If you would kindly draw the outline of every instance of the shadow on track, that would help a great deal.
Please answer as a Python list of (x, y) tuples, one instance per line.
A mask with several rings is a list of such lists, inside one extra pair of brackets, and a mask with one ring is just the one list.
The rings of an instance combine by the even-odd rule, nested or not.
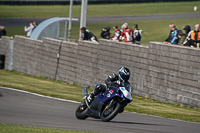
[(172, 126), (170, 125), (166, 125), (156, 124), (144, 123), (130, 122), (126, 122), (120, 121), (122, 122), (118, 121), (110, 121), (110, 123), (117, 123), (124, 124), (128, 124), (141, 125), (148, 125), (161, 126)]
[[(146, 123), (132, 122), (118, 121), (111, 121), (107, 122), (104, 123), (117, 123), (121, 125), (121, 124), (125, 124), (125, 125), (129, 124), (134, 125), (142, 125), (153, 126), (151, 125), (156, 126), (167, 126), (171, 127), (174, 125), (170, 125), (156, 124)], [(90, 121), (102, 122), (104, 122), (99, 119), (86, 119)]]

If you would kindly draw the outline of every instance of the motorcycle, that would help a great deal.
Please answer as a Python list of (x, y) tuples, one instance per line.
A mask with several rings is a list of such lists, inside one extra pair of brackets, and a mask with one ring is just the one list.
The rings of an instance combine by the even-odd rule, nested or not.
[(130, 84), (122, 82), (115, 87), (112, 87), (107, 90), (107, 91), (99, 93), (93, 100), (90, 104), (88, 103), (87, 99), (86, 99), (89, 94), (88, 93), (88, 89), (87, 87), (83, 88), (83, 101), (77, 108), (75, 112), (75, 115), (77, 119), (81, 119), (83, 120), (89, 117), (95, 118), (97, 119), (101, 119), (101, 121), (107, 122), (113, 119), (118, 113), (122, 113), (124, 111), (124, 107), (129, 103), (132, 101), (131, 88)]

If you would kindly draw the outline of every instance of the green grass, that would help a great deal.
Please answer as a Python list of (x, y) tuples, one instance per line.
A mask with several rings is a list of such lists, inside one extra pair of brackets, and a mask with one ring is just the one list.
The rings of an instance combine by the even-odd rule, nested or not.
[(77, 85), (73, 84), (69, 84), (59, 81), (54, 81), (50, 79), (42, 78), (44, 77), (29, 76), (19, 73), (16, 72), (0, 71), (0, 86), (10, 87), (27, 91), (41, 94), (54, 97), (61, 98), (78, 101), (81, 101), (82, 93), (82, 86)]
[[(60, 81), (53, 81), (53, 80), (41, 77), (25, 75), (24, 74), (13, 71), (4, 70), (0, 70), (0, 86), (9, 87), (27, 91), (45, 95), (60, 98), (71, 100), (75, 100), (81, 102), (82, 100), (82, 90), (83, 86), (76, 85), (72, 84), (68, 84)], [(129, 105), (124, 109), (127, 111), (140, 113), (159, 116), (167, 118), (172, 118), (182, 120), (195, 122), (199, 122), (200, 124), (200, 109), (195, 107), (182, 107), (179, 105), (154, 101), (153, 99), (149, 98), (145, 98), (133, 96), (133, 100), (130, 105)], [(93, 89), (89, 88), (90, 93)]]
[(159, 116), (166, 118), (170, 118), (182, 120), (186, 121), (199, 122), (200, 122), (200, 118), (198, 118), (200, 115), (200, 109), (195, 107), (181, 107), (181, 105), (177, 104), (166, 103), (162, 102), (155, 101), (152, 99), (147, 97), (147, 98), (138, 97), (134, 97), (132, 103), (126, 107), (126, 111), (127, 110), (131, 112), (135, 112), (139, 113), (152, 115)]
[(87, 131), (80, 131), (74, 130), (58, 129), (45, 128), (33, 127), (22, 126), (16, 125), (0, 124), (0, 133), (93, 133), (95, 132)]
[[(143, 30), (143, 36), (141, 42), (143, 44), (149, 44), (150, 41), (163, 41), (167, 38), (169, 33), (168, 26), (170, 23), (174, 23), (177, 27), (179, 29), (183, 30), (183, 27), (186, 25), (190, 25), (193, 30), (195, 24), (200, 22), (200, 18), (195, 18), (193, 19), (184, 19), (166, 20), (157, 20), (139, 21), (128, 21), (129, 25), (129, 27), (132, 27), (135, 23), (139, 24), (139, 28)], [(87, 24), (87, 28), (96, 35), (98, 39), (101, 39), (100, 35), (101, 29), (107, 26), (113, 27), (115, 25), (121, 26), (123, 23), (124, 22), (111, 22), (109, 23), (89, 23)], [(24, 27), (8, 27), (6, 28), (7, 32), (7, 36), (20, 35), (26, 35), (26, 33), (24, 31)], [(73, 24), (72, 27), (72, 31), (71, 35), (72, 39), (74, 39), (78, 40), (79, 36), (79, 24)], [(114, 33), (114, 31), (112, 28), (111, 30), (111, 34), (113, 37)]]
[[(168, 2), (166, 3), (143, 3), (135, 4), (137, 3), (121, 4), (106, 4), (92, 5), (88, 5), (87, 14), (89, 16), (119, 16), (138, 15), (157, 14), (161, 14), (182, 13), (190, 13), (194, 12), (193, 9), (194, 5), (198, 6), (198, 10), (200, 7), (200, 2)], [(4, 5), (0, 5), (0, 9), (1, 15), (0, 13), (0, 18), (21, 17), (65, 17), (69, 16), (69, 5), (32, 5), (22, 6)], [(79, 17), (80, 15), (81, 9), (81, 5), (74, 5), (73, 8), (73, 17)], [(200, 10), (196, 11), (200, 13)]]

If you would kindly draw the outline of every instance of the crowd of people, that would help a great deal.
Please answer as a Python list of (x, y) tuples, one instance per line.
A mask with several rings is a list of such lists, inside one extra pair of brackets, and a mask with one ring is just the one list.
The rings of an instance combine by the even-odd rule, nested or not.
[(186, 32), (184, 33), (183, 34), (182, 30), (178, 30), (175, 25), (176, 24), (170, 24), (169, 27), (170, 32), (168, 38), (162, 43), (171, 44), (185, 46), (193, 47), (197, 47), (199, 50), (200, 40), (200, 25), (198, 24), (197, 23), (194, 27), (194, 30), (191, 30), (191, 27), (188, 25), (187, 25), (182, 29)]
[[(114, 26), (113, 28), (115, 31), (114, 36), (111, 36), (110, 29), (112, 29), (108, 26), (103, 29), (102, 29), (100, 34), (103, 39), (107, 39), (112, 40), (118, 42), (123, 41), (123, 40), (127, 43), (141, 44), (140, 43), (142, 35), (142, 30), (138, 29), (138, 24), (134, 24), (133, 27), (134, 28), (129, 28), (128, 25), (128, 23), (124, 23), (121, 27), (121, 31), (118, 27), (119, 26)], [(81, 30), (82, 35), (81, 40), (89, 40), (94, 42), (94, 41), (96, 42), (97, 41), (97, 37), (91, 32), (84, 27), (82, 27)]]
[[(183, 46), (195, 47), (199, 49), (200, 45), (200, 24), (196, 24), (194, 27), (194, 30), (191, 30), (191, 27), (188, 25), (186, 25), (183, 29), (185, 32), (176, 28), (175, 24), (169, 24), (169, 30), (170, 30), (168, 38), (163, 41), (163, 43), (167, 44), (171, 44)], [(118, 42), (123, 41), (127, 43), (136, 44), (140, 44), (140, 43), (142, 36), (142, 29), (141, 31), (138, 27), (138, 24), (134, 24), (133, 27), (134, 28), (129, 28), (128, 25), (128, 23), (124, 23), (121, 27), (121, 29), (119, 29), (117, 25), (113, 27), (113, 28), (115, 32), (113, 36), (111, 36), (110, 30), (112, 29), (108, 26), (102, 29), (100, 34), (103, 39), (107, 39)], [(81, 36), (81, 40), (89, 40), (94, 42), (98, 42), (97, 38), (92, 32), (88, 30), (84, 27), (83, 26), (80, 30), (82, 34)], [(24, 27), (24, 31), (27, 32), (27, 37), (30, 37), (33, 31), (37, 26), (36, 22), (31, 22), (29, 25)], [(2, 36), (6, 36), (6, 31), (4, 26), (0, 26), (0, 39)]]
[(6, 36), (6, 31), (4, 26), (0, 26), (0, 39), (2, 36)]
[[(183, 46), (195, 47), (199, 48), (200, 42), (200, 25), (198, 24), (197, 23), (194, 27), (194, 31), (193, 29), (192, 31), (189, 25), (186, 25), (183, 29), (185, 32), (176, 28), (175, 24), (170, 24), (169, 27), (170, 32), (168, 37), (163, 43), (167, 44), (171, 44)], [(135, 24), (134, 23), (133, 28), (129, 28), (128, 25), (128, 23), (124, 23), (121, 27), (121, 29), (118, 28), (118, 26), (114, 26), (113, 28), (115, 31), (114, 36), (111, 36), (110, 30), (112, 29), (108, 26), (103, 29), (102, 29), (100, 34), (103, 39), (107, 39), (112, 40), (118, 42), (123, 41), (123, 40), (127, 43), (140, 44), (140, 43), (142, 36), (142, 30), (138, 29), (138, 24)], [(97, 42), (97, 37), (91, 32), (84, 27), (81, 28), (82, 36), (81, 40), (88, 40)]]
[(27, 32), (27, 37), (30, 37), (33, 31), (37, 26), (36, 22), (31, 22), (30, 21), (29, 26), (25, 26), (24, 29), (25, 32)]

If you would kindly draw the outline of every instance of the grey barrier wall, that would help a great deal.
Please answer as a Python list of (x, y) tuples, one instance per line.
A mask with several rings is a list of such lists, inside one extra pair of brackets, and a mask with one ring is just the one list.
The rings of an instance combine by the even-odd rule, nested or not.
[(189, 105), (200, 106), (200, 70), (200, 51), (196, 49), (184, 47), (167, 45), (162, 44), (153, 42), (155, 43), (150, 43), (149, 56), (148, 54), (149, 60), (149, 74), (147, 78), (147, 84), (148, 82), (147, 88), (151, 97), (157, 99), (161, 101), (165, 101), (175, 103), (184, 103)]
[[(160, 42), (152, 42), (147, 46), (123, 43), (122, 42), (118, 43), (108, 40), (100, 40), (99, 43), (94, 43), (86, 41), (82, 41), (77, 43), (66, 42), (49, 38), (45, 38), (41, 41), (35, 40), (20, 36), (14, 36), (13, 69), (26, 74), (46, 77), (70, 83), (76, 83), (81, 85), (94, 87), (98, 83), (103, 83), (109, 74), (116, 73), (121, 66), (127, 66), (131, 71), (131, 76), (130, 81), (133, 88), (133, 94), (144, 97), (150, 97), (156, 100), (166, 102), (181, 104), (189, 106), (193, 106), (200, 107), (200, 51), (193, 48), (164, 44)], [(0, 54), (4, 54), (9, 57), (8, 46), (10, 38), (4, 36), (0, 41)]]
[(15, 36), (14, 44), (13, 63), (13, 69), (19, 72), (25, 73), (25, 74), (41, 76), (51, 78), (53, 79), (55, 77), (55, 73), (57, 65), (57, 55), (59, 48), (59, 46), (61, 42), (53, 39), (43, 39), (43, 41), (35, 40), (24, 37), (21, 37)]

